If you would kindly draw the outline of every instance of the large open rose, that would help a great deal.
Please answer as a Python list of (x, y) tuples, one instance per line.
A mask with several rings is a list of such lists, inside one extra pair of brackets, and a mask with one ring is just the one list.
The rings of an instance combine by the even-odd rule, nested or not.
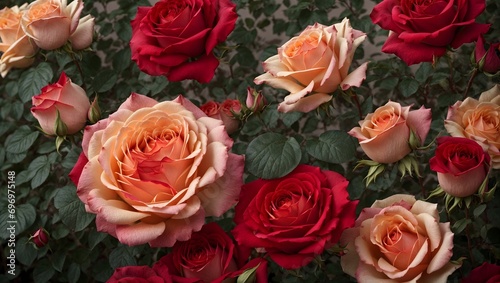
[(410, 106), (402, 107), (399, 103), (390, 101), (377, 109), (372, 113), (368, 114), (365, 119), (359, 122), (360, 127), (355, 127), (348, 132), (352, 136), (357, 138), (362, 149), (371, 160), (381, 163), (393, 163), (399, 161), (412, 151), (409, 143), (412, 130), (420, 143), (424, 142), (430, 128), (431, 118), (431, 111), (422, 107), (417, 110), (410, 110)]
[(340, 87), (345, 90), (353, 86), (359, 86), (366, 77), (367, 62), (358, 67), (350, 73), (349, 72), (356, 48), (363, 42), (366, 36), (363, 32), (352, 28), (347, 18), (340, 23), (330, 26), (325, 26), (318, 23), (312, 26), (308, 26), (301, 34), (291, 39), (278, 49), (278, 54), (267, 59), (263, 64), (265, 73), (254, 79), (256, 84), (266, 83), (275, 88), (284, 89), (290, 92), (283, 102), (279, 104), (278, 110), (282, 112), (288, 112), (292, 111), (307, 112), (314, 110), (320, 105), (332, 99), (332, 93)]
[(240, 201), (236, 206), (234, 220), (237, 225), (232, 232), (239, 245), (262, 249), (263, 248), (276, 263), (287, 269), (295, 269), (306, 265), (330, 245), (337, 242), (343, 230), (353, 225), (355, 217), (355, 209), (358, 202), (348, 200), (347, 186), (348, 182), (344, 177), (333, 171), (320, 170), (320, 168), (306, 165), (299, 165), (296, 169), (286, 176), (278, 179), (267, 180), (259, 179), (244, 185), (241, 192)]
[(445, 283), (449, 275), (460, 266), (450, 262), (453, 246), (453, 234), (450, 229), (449, 223), (440, 223), (437, 204), (416, 200), (412, 195), (394, 195), (383, 200), (377, 200), (371, 207), (363, 209), (357, 220), (354, 228), (347, 229), (342, 235), (340, 245), (346, 245), (346, 252), (341, 259), (341, 264), (344, 272), (356, 278), (360, 283), (385, 282), (392, 282)]
[[(158, 102), (148, 97), (133, 93), (115, 113), (93, 125), (86, 127), (82, 143), (83, 153), (71, 174), (72, 180), (77, 183), (78, 195), (85, 204), (88, 212), (96, 214), (97, 230), (109, 233), (119, 239), (123, 244), (134, 245), (148, 243), (152, 246), (171, 246), (178, 240), (189, 240), (192, 231), (198, 231), (204, 223), (205, 216), (219, 216), (229, 209), (237, 201), (242, 181), (244, 158), (229, 152), (233, 142), (227, 134), (221, 121), (208, 117), (192, 103), (181, 96), (172, 101)], [(86, 165), (81, 169), (86, 160)]]
[(485, 8), (485, 0), (458, 0), (436, 1), (394, 0), (384, 0), (376, 5), (370, 15), (373, 22), (386, 30), (392, 31), (382, 48), (383, 52), (395, 54), (409, 65), (424, 62), (432, 62), (433, 58), (444, 55), (448, 47), (456, 49), (463, 44), (475, 41), (479, 35), (488, 32), (489, 24), (476, 23), (475, 20)]
[(224, 41), (234, 28), (237, 17), (234, 4), (229, 0), (163, 0), (158, 2), (152, 7), (138, 7), (136, 18), (131, 22), (132, 28), (132, 37), (130, 43), (132, 58), (143, 72), (155, 76), (164, 75), (171, 81), (180, 81), (186, 79), (193, 79), (203, 83), (210, 82), (219, 63), (213, 52), (216, 45)]
[(445, 121), (445, 128), (451, 136), (458, 137), (465, 137), (474, 140), (487, 148), (492, 160), (492, 168), (496, 169), (500, 169), (500, 85), (496, 85), (489, 90), (482, 93), (478, 100), (470, 97), (466, 98), (463, 102), (459, 101), (449, 108), (447, 118)]

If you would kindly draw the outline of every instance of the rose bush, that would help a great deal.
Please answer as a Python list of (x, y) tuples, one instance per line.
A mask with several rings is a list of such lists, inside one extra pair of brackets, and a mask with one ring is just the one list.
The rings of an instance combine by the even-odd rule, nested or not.
[(355, 227), (345, 230), (339, 243), (346, 246), (346, 253), (341, 258), (341, 262), (344, 272), (356, 278), (360, 283), (367, 282), (427, 282), (442, 283), (446, 282), (448, 276), (460, 266), (451, 262), (454, 235), (451, 231), (449, 223), (440, 223), (436, 204), (418, 200), (410, 195), (394, 195), (385, 199), (375, 201), (371, 207), (363, 209), (356, 220)]
[(130, 43), (132, 54), (132, 59), (142, 71), (154, 76), (164, 75), (171, 81), (180, 81), (186, 79), (193, 79), (203, 83), (210, 82), (219, 63), (213, 51), (216, 45), (224, 41), (234, 28), (237, 17), (234, 4), (229, 0), (208, 1), (204, 0), (174, 1), (161, 0), (152, 7), (138, 7), (136, 18), (131, 22), (132, 28), (132, 37)]
[(470, 272), (468, 276), (464, 277), (461, 281), (461, 283), (495, 283), (500, 282), (500, 266), (486, 262), (484, 262), (481, 266), (477, 267)]
[(233, 141), (228, 136), (221, 121), (208, 117), (197, 107), (188, 100), (180, 96), (174, 100), (159, 103), (155, 100), (138, 94), (132, 94), (114, 114), (85, 129), (82, 143), (83, 151), (77, 164), (87, 163), (83, 168), (77, 165), (71, 173), (72, 180), (77, 184), (78, 195), (85, 204), (87, 211), (96, 214), (96, 223), (99, 231), (106, 232), (118, 238), (123, 244), (132, 245), (148, 243), (152, 246), (171, 246), (178, 240), (189, 240), (192, 232), (201, 229), (206, 216), (220, 216), (230, 208), (237, 201), (242, 181), (243, 157), (230, 152)]
[(383, 52), (394, 54), (409, 65), (424, 62), (432, 62), (435, 57), (443, 56), (449, 46), (455, 49), (466, 43), (474, 42), (479, 35), (487, 32), (490, 25), (478, 23), (474, 20), (485, 10), (485, 0), (466, 1), (462, 0), (438, 1), (414, 1), (384, 0), (374, 7), (370, 15), (373, 22), (382, 28), (391, 32), (382, 48)]
[(492, 167), (496, 169), (500, 169), (500, 85), (497, 84), (489, 90), (482, 92), (478, 100), (471, 97), (466, 98), (464, 101), (458, 101), (449, 108), (446, 120), (444, 125), (447, 131), (451, 136), (458, 137), (465, 137), (474, 140), (487, 148), (492, 160)]
[(431, 111), (422, 107), (417, 110), (410, 110), (411, 106), (401, 106), (398, 102), (389, 101), (383, 106), (376, 109), (374, 113), (369, 113), (364, 120), (358, 122), (361, 127), (355, 127), (348, 132), (352, 136), (358, 139), (360, 145), (364, 152), (370, 159), (379, 163), (393, 163), (400, 160), (412, 151), (410, 144), (410, 136), (412, 131), (418, 139), (419, 143), (423, 143), (425, 140), (430, 128), (431, 118)]
[(74, 134), (83, 128), (87, 120), (88, 112), (90, 108), (90, 102), (84, 89), (72, 82), (63, 71), (57, 83), (48, 85), (43, 88), (41, 93), (32, 98), (32, 105), (31, 112), (38, 121), (45, 134), (62, 136)]
[(51, 50), (59, 48), (69, 41), (74, 50), (80, 50), (88, 47), (92, 43), (94, 28), (94, 18), (88, 15), (80, 19), (80, 15), (84, 6), (82, 0), (73, 0), (69, 5), (66, 0), (36, 0), (29, 4), (21, 19), (21, 26), (23, 30), (36, 44), (40, 48), (46, 50)]
[(314, 110), (320, 105), (331, 100), (333, 94), (339, 87), (343, 90), (347, 90), (352, 86), (360, 86), (366, 75), (367, 62), (350, 72), (350, 68), (356, 48), (363, 42), (366, 36), (363, 32), (352, 28), (347, 18), (340, 23), (330, 26), (325, 26), (317, 23), (308, 27), (297, 36), (293, 38), (278, 48), (278, 54), (267, 59), (263, 64), (265, 73), (255, 78), (254, 83), (259, 84), (265, 83), (275, 88), (284, 89), (290, 92), (278, 106), (278, 110), (282, 112), (288, 112), (292, 111), (307, 112)]
[(476, 193), (485, 179), (489, 170), (490, 157), (479, 144), (474, 141), (465, 138), (445, 137), (439, 137), (437, 140), (437, 147), (435, 152), (435, 156), (430, 159), (429, 163), (431, 170), (436, 171), (440, 187), (447, 193), (456, 197), (466, 197)]
[(154, 265), (154, 269), (167, 270), (171, 276), (174, 283), (203, 282), (226, 282), (225, 279), (235, 278), (246, 270), (256, 267), (256, 283), (267, 282), (267, 261), (256, 259), (247, 264), (247, 260), (249, 253), (238, 249), (223, 229), (215, 223), (208, 223), (202, 227), (200, 231), (193, 233), (192, 237), (187, 241), (183, 242), (177, 242), (173, 247), (172, 252), (164, 256)]
[(306, 165), (299, 165), (296, 169), (286, 176), (278, 179), (269, 180), (259, 179), (244, 185), (241, 191), (240, 200), (235, 209), (234, 221), (238, 225), (231, 231), (239, 245), (262, 249), (278, 264), (287, 269), (295, 269), (306, 265), (331, 245), (337, 242), (343, 230), (354, 224), (356, 201), (350, 201), (346, 190), (348, 182), (344, 177), (333, 171), (321, 170), (317, 167)]

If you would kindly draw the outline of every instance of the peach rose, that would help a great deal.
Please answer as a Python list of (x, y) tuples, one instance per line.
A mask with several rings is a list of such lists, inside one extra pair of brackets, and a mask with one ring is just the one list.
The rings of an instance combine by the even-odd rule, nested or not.
[(349, 20), (345, 18), (342, 22), (328, 27), (317, 23), (313, 26), (309, 26), (298, 36), (291, 39), (278, 49), (278, 54), (267, 59), (263, 64), (265, 73), (254, 79), (256, 84), (266, 83), (275, 88), (284, 89), (291, 93), (279, 104), (278, 111), (287, 112), (293, 111), (306, 112), (312, 111), (320, 105), (332, 99), (332, 93), (340, 87), (345, 90), (353, 86), (359, 86), (366, 77), (367, 61), (349, 74), (349, 70), (356, 48), (363, 42), (366, 37), (364, 33), (351, 27)]
[(226, 128), (226, 133), (230, 134), (234, 133), (239, 127), (240, 121), (237, 116), (241, 113), (241, 104), (238, 100), (228, 99), (220, 104), (214, 101), (209, 101), (201, 106), (200, 105), (200, 109), (208, 116), (217, 119), (221, 120)]
[[(45, 86), (40, 94), (32, 97), (32, 102), (33, 106), (31, 110), (32, 115), (37, 119), (44, 133), (51, 135), (58, 135), (63, 136), (73, 134), (79, 131), (85, 126), (87, 119), (87, 115), (90, 108), (90, 102), (85, 91), (79, 86), (72, 82), (63, 71), (57, 83)], [(59, 123), (63, 122), (64, 126)]]
[(346, 246), (347, 251), (341, 258), (341, 264), (344, 272), (356, 278), (360, 283), (367, 282), (411, 282), (422, 283), (426, 282), (439, 283), (445, 283), (449, 275), (460, 266), (450, 262), (453, 246), (453, 234), (450, 229), (449, 222), (440, 224), (437, 204), (416, 200), (412, 195), (394, 195), (383, 200), (378, 200), (369, 208), (364, 208), (356, 221), (355, 227), (345, 230), (341, 237), (340, 243)]
[(37, 51), (37, 47), (29, 39), (25, 34), (20, 27), (20, 21), (23, 11), (27, 8), (27, 3), (19, 7), (15, 6), (10, 8), (6, 7), (0, 10), (0, 53), (2, 53), (0, 60), (0, 76), (5, 77), (11, 68), (24, 68), (28, 67), (34, 63), (34, 57)]
[(496, 169), (500, 169), (500, 85), (497, 84), (489, 90), (484, 92), (480, 95), (479, 100), (469, 97), (463, 101), (459, 101), (449, 108), (447, 118), (444, 125), (447, 131), (451, 136), (458, 137), (463, 137), (474, 140), (487, 149), (492, 161), (492, 168)]
[(88, 47), (92, 42), (94, 23), (94, 18), (89, 16), (80, 19), (80, 15), (84, 5), (81, 0), (75, 0), (68, 5), (66, 0), (36, 0), (28, 6), (21, 20), (21, 25), (26, 34), (35, 41), (36, 45), (42, 49), (47, 50), (53, 50), (61, 47), (69, 40), (74, 50), (79, 50)]
[[(233, 142), (227, 134), (221, 121), (206, 116), (199, 108), (181, 96), (172, 101), (160, 102), (139, 94), (132, 94), (111, 116), (86, 128), (82, 142), (83, 152), (69, 177), (76, 183), (78, 196), (85, 204), (88, 212), (96, 214), (96, 224), (99, 231), (106, 232), (116, 237), (122, 243), (128, 245), (137, 245), (147, 243), (154, 247), (173, 246), (174, 242), (188, 240), (193, 232), (201, 229), (206, 216), (220, 216), (235, 204), (238, 198), (242, 181), (244, 157), (230, 152)], [(82, 170), (81, 163), (86, 163)]]
[(359, 122), (361, 127), (355, 127), (348, 132), (352, 136), (358, 139), (361, 147), (367, 156), (374, 161), (381, 163), (394, 163), (400, 160), (412, 151), (409, 143), (411, 130), (415, 133), (421, 143), (425, 141), (427, 135), (430, 128), (431, 118), (431, 110), (423, 107), (417, 110), (410, 111), (410, 106), (402, 107), (399, 103), (390, 101), (377, 109), (372, 113), (368, 114), (365, 119)]

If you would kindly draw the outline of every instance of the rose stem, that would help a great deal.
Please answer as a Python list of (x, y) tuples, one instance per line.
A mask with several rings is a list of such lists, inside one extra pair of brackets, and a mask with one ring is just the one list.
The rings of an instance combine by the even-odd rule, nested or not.
[(471, 86), (473, 81), (477, 75), (478, 74), (478, 70), (479, 69), (475, 68), (468, 82), (466, 89), (464, 93), (463, 98), (464, 100), (467, 96), (467, 94)]
[[(469, 256), (471, 260), (472, 266), (475, 266), (475, 261), (472, 252), (471, 238), (470, 231), (470, 227), (469, 223), (467, 223), (465, 228), (466, 230), (467, 241)], [(465, 209), (466, 219), (470, 219), (469, 208), (467, 205)]]
[(84, 89), (86, 89), (84, 79), (84, 75), (80, 65), (78, 62), (78, 61), (75, 57), (74, 53), (70, 52), (72, 58), (77, 67), (77, 68), (79, 71), (81, 78), (82, 82), (82, 86), (80, 86)]

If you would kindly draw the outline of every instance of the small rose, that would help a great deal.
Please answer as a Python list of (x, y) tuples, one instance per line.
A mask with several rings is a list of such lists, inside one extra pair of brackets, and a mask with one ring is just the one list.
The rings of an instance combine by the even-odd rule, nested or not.
[(384, 105), (378, 108), (374, 112), (367, 115), (364, 120), (359, 121), (360, 127), (355, 127), (348, 132), (352, 136), (358, 139), (360, 145), (364, 152), (370, 159), (379, 163), (394, 163), (400, 160), (412, 151), (410, 144), (411, 130), (419, 140), (417, 143), (424, 143), (430, 127), (431, 119), (431, 111), (422, 107), (417, 110), (410, 110), (410, 106), (402, 107), (399, 103), (390, 101)]
[(466, 138), (456, 137), (441, 137), (437, 139), (437, 147), (435, 152), (435, 156), (430, 159), (429, 163), (431, 170), (436, 171), (440, 187), (447, 193), (455, 197), (467, 197), (477, 192), (488, 173), (490, 160), (489, 156), (477, 142)]
[(440, 223), (437, 204), (416, 200), (412, 195), (394, 195), (385, 199), (375, 201), (371, 207), (363, 209), (356, 222), (355, 227), (345, 230), (340, 240), (340, 244), (346, 247), (346, 252), (341, 258), (341, 266), (346, 273), (356, 278), (359, 283), (382, 282), (422, 282), (445, 283), (448, 276), (460, 266), (450, 262), (453, 248), (453, 234), (450, 229), (449, 223)]
[(256, 84), (265, 83), (275, 88), (284, 89), (290, 92), (283, 102), (279, 104), (278, 110), (282, 112), (298, 111), (303, 112), (309, 112), (315, 109), (320, 105), (331, 100), (333, 92), (340, 88), (346, 90), (353, 86), (360, 86), (366, 75), (367, 62), (353, 71), (349, 72), (356, 48), (363, 42), (366, 36), (363, 32), (352, 28), (347, 18), (340, 23), (330, 26), (325, 26), (318, 23), (312, 26), (308, 26), (301, 34), (291, 39), (278, 49), (278, 54), (267, 59), (263, 64), (265, 73), (254, 79)]
[(485, 47), (485, 43), (484, 36), (480, 35), (477, 41), (474, 53), (474, 59), (480, 71), (491, 74), (495, 74), (500, 71), (500, 42), (488, 44), (490, 45), (486, 51)]
[(218, 102), (211, 100), (200, 106), (200, 108), (208, 117), (215, 118), (220, 120), (220, 105)]
[(80, 20), (80, 15), (85, 4), (80, 0), (75, 0), (68, 5), (66, 0), (37, 0), (29, 4), (23, 15), (21, 22), (22, 28), (27, 35), (34, 40), (37, 46), (45, 50), (53, 50), (61, 47), (69, 40), (74, 50), (84, 49), (92, 43), (94, 24), (94, 18), (88, 15)]
[(90, 108), (90, 102), (85, 91), (79, 86), (73, 83), (63, 71), (57, 83), (48, 85), (43, 88), (41, 93), (32, 98), (32, 105), (31, 112), (38, 121), (45, 134), (52, 135), (68, 135), (76, 133), (85, 126), (87, 119), (87, 115)]
[(484, 262), (481, 266), (477, 267), (470, 272), (468, 276), (464, 277), (461, 281), (461, 283), (495, 283), (500, 282), (500, 266), (486, 262)]
[(241, 113), (241, 104), (238, 100), (228, 99), (220, 104), (212, 100), (199, 107), (209, 117), (221, 120), (224, 124), (225, 127), (228, 134), (234, 133), (239, 127), (240, 122), (239, 117)]
[(47, 231), (43, 228), (39, 228), (30, 238), (30, 240), (37, 248), (41, 248), (48, 244), (49, 240), (49, 236)]
[(465, 137), (473, 140), (477, 142), (487, 149), (492, 161), (492, 168), (496, 169), (500, 169), (500, 85), (495, 85), (489, 90), (482, 93), (478, 100), (470, 97), (466, 98), (463, 102), (459, 101), (449, 108), (447, 117), (444, 125), (447, 131), (451, 136), (458, 137)]
[(239, 202), (236, 207), (234, 220), (237, 225), (232, 232), (239, 245), (264, 250), (272, 260), (285, 269), (295, 269), (306, 265), (327, 248), (337, 242), (342, 232), (354, 224), (357, 201), (349, 201), (347, 189), (348, 181), (338, 173), (306, 165), (300, 165), (289, 174), (281, 178), (268, 180), (261, 179), (245, 184), (242, 188)]

